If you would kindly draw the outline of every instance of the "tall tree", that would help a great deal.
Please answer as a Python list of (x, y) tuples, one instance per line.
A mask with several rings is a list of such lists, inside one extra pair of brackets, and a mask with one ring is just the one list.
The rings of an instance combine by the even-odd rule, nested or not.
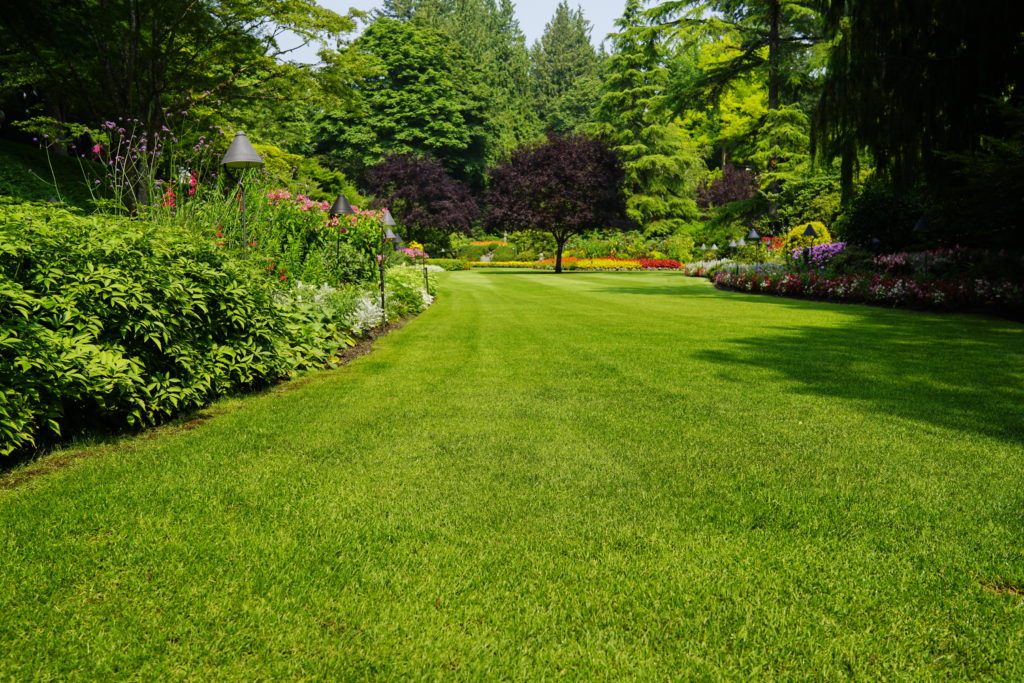
[(451, 178), (437, 161), (413, 154), (392, 154), (368, 171), (367, 180), (370, 191), (375, 195), (374, 205), (378, 208), (389, 208), (398, 222), (412, 231), (407, 237), (422, 242), (428, 247), (448, 247), (448, 234), (454, 231), (468, 234), (480, 211), (479, 206), (465, 185)]
[(667, 104), (670, 75), (663, 48), (654, 31), (644, 27), (641, 0), (628, 0), (624, 15), (616, 22), (620, 32), (613, 37), (612, 54), (605, 63), (602, 96), (594, 113), (595, 123), (586, 128), (610, 143), (622, 159), (625, 171), (628, 215), (650, 234), (670, 234), (687, 222), (697, 218), (696, 189), (704, 167), (699, 150), (680, 124)]
[(557, 6), (553, 17), (547, 24), (540, 40), (535, 43), (530, 52), (532, 89), (535, 110), (546, 131), (555, 132), (570, 132), (588, 121), (591, 108), (596, 104), (598, 93), (598, 56), (591, 42), (591, 25), (580, 8), (571, 10), (566, 0), (562, 0)]
[(373, 59), (378, 67), (377, 75), (360, 80), (356, 87), (363, 97), (363, 110), (337, 112), (324, 118), (318, 149), (353, 178), (364, 179), (366, 171), (391, 153), (412, 153), (430, 156), (439, 160), (457, 177), (477, 187), (482, 187), (486, 165), (486, 136), (478, 73), (473, 71), (467, 57), (446, 33), (420, 23), (379, 18), (355, 41), (353, 49)]
[(489, 165), (496, 163), (521, 144), (536, 137), (539, 125), (530, 100), (529, 55), (511, 0), (388, 0), (376, 15), (421, 23), (445, 32), (451, 40), (462, 48), (471, 72), (457, 76), (461, 82), (473, 83), (479, 92), (486, 135), (486, 155)]
[[(308, 98), (321, 92), (316, 69), (286, 62), (291, 49), (279, 42), (285, 32), (299, 35), (305, 43), (318, 43), (333, 56), (336, 68), (345, 64), (331, 47), (355, 27), (353, 20), (320, 7), (314, 0), (196, 0), (188, 3), (175, 0), (111, 0), (68, 3), (57, 0), (39, 0), (4, 11), (0, 27), (0, 97), (35, 91), (46, 114), (61, 121), (96, 122), (121, 117), (141, 119), (151, 129), (158, 129), (166, 108), (179, 108), (199, 101)], [(352, 91), (342, 86), (333, 93), (335, 97), (349, 97)]]
[(560, 136), (552, 134), (545, 143), (525, 147), (515, 152), (509, 162), (492, 172), (485, 223), (492, 229), (509, 231), (540, 230), (550, 233), (556, 242), (556, 272), (561, 272), (564, 247), (570, 236), (602, 228), (631, 226), (626, 214), (623, 170), (617, 155), (601, 141), (581, 135)]
[(761, 72), (768, 88), (768, 109), (797, 101), (809, 77), (808, 59), (810, 51), (821, 39), (821, 17), (817, 10), (821, 0), (672, 0), (657, 5), (646, 11), (649, 19), (663, 29), (667, 29), (685, 43), (716, 41), (729, 36), (736, 42), (729, 55), (711, 66), (694, 84), (694, 93), (712, 101), (717, 99), (735, 79), (752, 72)]
[(826, 157), (842, 156), (843, 186), (850, 189), (859, 151), (869, 150), (880, 172), (904, 188), (923, 178), (938, 188), (954, 182), (956, 165), (950, 155), (980, 151), (985, 136), (1004, 136), (1013, 124), (1012, 117), (1004, 117), (1004, 104), (1021, 101), (1024, 90), (1024, 40), (1019, 21), (1009, 20), (1018, 5), (1007, 0), (878, 2), (867, 0), (826, 0), (828, 36), (835, 41), (828, 66), (824, 90), (815, 116), (816, 146)]

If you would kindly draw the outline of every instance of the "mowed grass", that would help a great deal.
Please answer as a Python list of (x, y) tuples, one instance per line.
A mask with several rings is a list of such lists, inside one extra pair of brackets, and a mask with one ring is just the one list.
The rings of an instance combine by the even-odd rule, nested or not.
[(707, 282), (666, 273), (565, 274), (477, 271), (447, 274), (435, 307), (378, 343), (372, 355), (293, 387), (222, 405), (223, 414), (195, 426), (134, 440), (0, 494), (0, 678), (16, 680), (551, 679), (1023, 679), (1024, 652), (1024, 325), (984, 317), (928, 314), (717, 292)]

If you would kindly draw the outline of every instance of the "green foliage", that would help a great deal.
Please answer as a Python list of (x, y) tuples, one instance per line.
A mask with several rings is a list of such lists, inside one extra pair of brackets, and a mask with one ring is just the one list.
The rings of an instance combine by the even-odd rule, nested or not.
[(618, 24), (620, 31), (613, 39), (614, 52), (605, 63), (602, 96), (594, 112), (595, 123), (587, 129), (609, 142), (622, 159), (626, 176), (627, 214), (651, 235), (666, 236), (699, 216), (695, 198), (697, 184), (705, 168), (698, 149), (668, 107), (666, 94), (670, 76), (665, 51), (657, 42), (653, 31), (640, 31), (641, 3), (637, 0), (631, 0)]
[(590, 120), (590, 112), (598, 97), (598, 58), (590, 40), (591, 24), (585, 19), (581, 7), (573, 11), (566, 0), (560, 1), (543, 34), (530, 50), (533, 105), (544, 130), (548, 132), (567, 133), (574, 132)]
[(492, 261), (512, 261), (519, 260), (516, 249), (512, 246), (498, 246), (494, 251), (492, 257)]
[[(826, 226), (819, 222), (809, 222), (809, 223), (797, 225), (792, 228), (786, 233), (784, 251), (787, 253), (795, 249), (821, 244), (826, 244), (832, 242), (832, 237)], [(810, 228), (818, 235), (814, 237), (803, 235)]]
[(66, 155), (0, 140), (0, 194), (28, 201), (46, 201), (52, 198), (63, 200), (67, 204), (84, 208), (90, 206), (91, 196), (83, 181), (83, 172), (79, 161)]
[(446, 271), (452, 271), (469, 270), (470, 267), (467, 261), (459, 259), (448, 259), (432, 258), (426, 260), (427, 265), (434, 265), (442, 268)]
[(469, 244), (460, 249), (458, 258), (469, 261), (479, 261), (482, 256), (493, 251), (494, 249), (493, 245), (477, 245)]
[(414, 154), (440, 159), (456, 177), (477, 187), (482, 186), (486, 163), (486, 138), (484, 126), (484, 97), (478, 86), (481, 81), (480, 74), (469, 75), (475, 68), (464, 51), (444, 32), (423, 24), (382, 18), (372, 23), (354, 44), (353, 49), (373, 63), (375, 73), (358, 81), (358, 88), (363, 98), (361, 109), (354, 111), (336, 111), (322, 119), (318, 149), (350, 177), (362, 180), (367, 169), (381, 162), (387, 153)]
[(83, 218), (63, 210), (24, 204), (7, 204), (0, 215), (0, 292), (0, 392), (6, 399), (0, 415), (0, 455), (65, 432), (108, 425), (116, 427), (149, 425), (200, 406), (216, 396), (265, 384), (299, 368), (322, 360), (328, 353), (350, 341), (345, 330), (304, 309), (286, 306), (275, 300), (271, 282), (209, 243), (179, 230), (115, 218)]
[[(272, 121), (272, 109), (283, 101), (323, 99), (328, 93), (336, 102), (350, 102), (354, 95), (348, 83), (359, 66), (333, 49), (339, 37), (356, 29), (353, 19), (326, 9), (311, 0), (220, 0), (216, 2), (137, 2), (130, 0), (67, 3), (56, 0), (42, 0), (6, 13), (0, 28), (0, 99), (14, 95), (23, 106), (45, 113), (59, 112), (63, 120), (93, 123), (119, 117), (141, 119), (151, 130), (157, 129), (167, 108), (179, 110), (196, 105), (219, 110), (232, 109), (234, 102), (244, 102), (250, 120)], [(277, 40), (285, 32), (322, 47), (331, 68), (320, 70), (287, 62), (288, 51)], [(32, 93), (32, 102), (20, 95)]]

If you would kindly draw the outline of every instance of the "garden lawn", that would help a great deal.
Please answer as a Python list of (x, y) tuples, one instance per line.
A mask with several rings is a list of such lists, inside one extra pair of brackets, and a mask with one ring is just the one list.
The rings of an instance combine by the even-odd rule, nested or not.
[(1024, 670), (1024, 326), (1003, 320), (846, 306), (715, 291), (706, 281), (669, 273), (566, 273), (473, 271), (445, 274), (438, 303), (355, 363), (255, 397), (214, 405), (211, 419), (118, 443), (69, 466), (0, 492), (0, 679), (510, 679), (985, 678), (1021, 680)]

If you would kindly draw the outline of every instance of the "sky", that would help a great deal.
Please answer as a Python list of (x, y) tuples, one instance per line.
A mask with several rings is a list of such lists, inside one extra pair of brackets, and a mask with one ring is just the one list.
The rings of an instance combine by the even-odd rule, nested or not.
[[(569, 0), (570, 6), (582, 8), (585, 18), (593, 24), (592, 41), (598, 47), (606, 35), (614, 30), (614, 21), (622, 14), (626, 0)], [(516, 7), (520, 26), (526, 37), (526, 42), (528, 47), (541, 37), (547, 22), (551, 19), (558, 4), (557, 0), (513, 0)], [(379, 6), (379, 0), (318, 0), (318, 4), (341, 14), (347, 13), (350, 7), (368, 12)], [(292, 57), (304, 61), (316, 61), (315, 50), (311, 49), (303, 53), (299, 52)]]

